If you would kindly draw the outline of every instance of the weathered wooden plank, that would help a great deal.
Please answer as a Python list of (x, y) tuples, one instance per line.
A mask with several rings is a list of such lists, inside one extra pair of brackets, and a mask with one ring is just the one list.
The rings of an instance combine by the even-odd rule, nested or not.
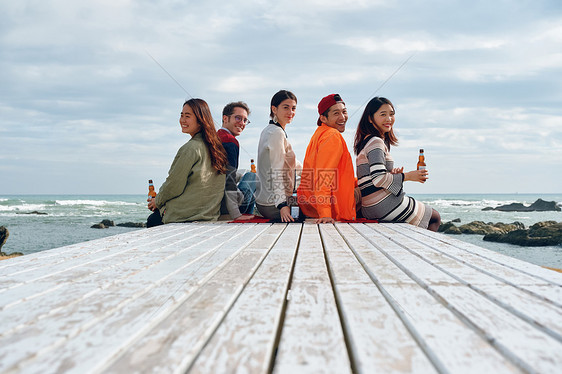
[(334, 295), (330, 282), (317, 225), (311, 224), (304, 224), (303, 230), (299, 246), (283, 328), (279, 344), (277, 357), (274, 364), (274, 373), (313, 373), (326, 372), (343, 373), (351, 371), (351, 363), (349, 359), (341, 324), (339, 318)]
[[(341, 315), (346, 329), (356, 373), (424, 373), (437, 372), (433, 366), (407, 330), (402, 321), (389, 304), (373, 281), (365, 271), (340, 234), (333, 225), (321, 225), (320, 230), (325, 248)], [(354, 241), (357, 246), (362, 245)]]
[[(176, 243), (185, 246), (186, 236), (194, 232), (195, 228), (178, 234), (154, 237), (142, 236), (144, 240), (140, 242), (121, 244), (119, 250), (112, 246), (114, 253), (94, 258), (84, 258), (82, 263), (77, 259), (53, 266), (53, 270), (47, 271), (43, 268), (35, 270), (32, 274), (28, 273), (30, 279), (17, 283), (0, 294), (0, 311), (5, 312), (12, 307), (29, 299), (40, 297), (49, 298), (45, 303), (52, 307), (51, 303), (53, 298), (59, 300), (53, 292), (63, 293), (63, 300), (69, 300), (68, 289), (74, 289), (77, 282), (86, 280), (86, 284), (95, 285), (101, 285), (122, 276), (123, 269), (128, 263), (137, 265), (136, 269), (142, 268), (146, 263), (152, 264), (159, 260), (152, 257), (165, 258), (168, 254), (178, 252), (174, 247)], [(204, 230), (198, 230), (195, 238), (199, 240), (212, 237), (219, 229), (211, 226)], [(90, 243), (98, 249), (102, 246), (104, 242)], [(43, 300), (35, 300), (34, 305), (41, 305)], [(13, 311), (16, 315), (20, 311)]]
[[(105, 361), (156, 320), (163, 318), (181, 301), (196, 291), (198, 284), (213, 276), (253, 237), (259, 236), (259, 231), (250, 236), (230, 235), (227, 231), (223, 241), (217, 243), (211, 236), (191, 249), (191, 245), (186, 243), (183, 251), (160, 262), (153, 268), (148, 268), (132, 273), (129, 277), (119, 280), (100, 292), (84, 296), (83, 300), (65, 308), (60, 308), (34, 324), (17, 330), (12, 335), (0, 337), (0, 344), (6, 348), (0, 354), (0, 369), (10, 368), (23, 370), (27, 373), (34, 372), (43, 372), (48, 368), (56, 368), (60, 371), (81, 372)], [(248, 225), (243, 231), (251, 231), (252, 226)]]
[[(511, 373), (520, 372), (518, 368), (489, 345), (485, 339), (468, 326), (451, 310), (427, 292), (427, 285), (420, 285), (418, 279), (412, 278), (411, 274), (424, 274), (429, 273), (431, 278), (438, 277), (443, 288), (456, 290), (460, 287), (465, 287), (452, 279), (446, 280), (434, 270), (427, 267), (428, 264), (404, 250), (401, 246), (365, 225), (338, 225), (337, 229), (345, 236), (347, 242), (370, 273), (380, 281), (381, 287), (402, 312), (402, 318), (418, 343), (424, 350), (438, 370), (454, 373), (477, 372)], [(388, 281), (388, 276), (377, 277), (378, 269), (394, 269), (392, 281)], [(382, 253), (383, 257), (372, 257), (373, 251)], [(354, 235), (353, 230), (358, 231)]]
[(173, 225), (162, 226), (149, 229), (138, 230), (89, 241), (77, 243), (66, 246), (43, 251), (23, 256), (0, 262), (0, 280), (4, 281), (4, 277), (10, 277), (20, 272), (34, 272), (40, 268), (45, 268), (49, 269), (51, 266), (69, 259), (81, 257), (101, 250), (125, 244), (131, 244), (144, 241), (162, 232), (166, 235), (171, 235), (174, 231), (181, 231), (187, 229), (181, 226), (172, 224)]
[[(17, 344), (13, 344), (24, 336), (24, 346), (27, 331), (32, 329), (41, 330), (43, 324), (49, 324), (45, 328), (45, 335), (52, 340), (60, 334), (59, 340), (64, 341), (66, 335), (74, 329), (79, 330), (82, 324), (88, 324), (87, 320), (99, 318), (97, 314), (103, 315), (106, 311), (116, 307), (115, 305), (126, 303), (131, 294), (142, 292), (146, 288), (153, 287), (152, 281), (157, 282), (154, 277), (160, 274), (164, 279), (169, 273), (169, 268), (162, 268), (162, 264), (158, 264), (155, 268), (139, 269), (133, 270), (129, 277), (121, 281), (119, 279), (110, 285), (119, 290), (114, 292), (111, 286), (99, 293), (94, 293), (81, 295), (82, 302), (68, 307), (54, 308), (51, 312), (47, 314), (47, 320), (40, 319), (31, 322), (38, 324), (38, 328), (33, 325), (27, 326), (9, 337), (11, 343), (10, 348), (17, 348)], [(35, 341), (27, 349), (33, 351), (43, 346)], [(60, 300), (49, 299), (45, 301), (48, 310), (52, 300), (56, 302)], [(149, 279), (145, 279), (146, 269), (151, 275)], [(167, 290), (161, 294), (169, 296), (173, 294)], [(207, 245), (203, 253), (208, 251), (211, 245)], [(185, 253), (187, 256), (192, 257), (191, 251)], [(48, 333), (51, 328), (55, 331), (51, 334)], [(71, 321), (64, 324), (67, 319)], [(160, 300), (161, 305), (165, 300)], [(6, 364), (5, 359), (1, 363)], [(180, 262), (178, 266), (184, 264)]]
[[(3, 320), (0, 329), (0, 372), (18, 373), (73, 372), (270, 372), (411, 372), (554, 372), (562, 366), (562, 313), (559, 274), (405, 224), (357, 224), (315, 225), (195, 223), (166, 225), (52, 250), (0, 263), (0, 310)], [(302, 240), (297, 235), (303, 226)]]
[(488, 336), (495, 346), (500, 346), (512, 353), (515, 357), (520, 359), (519, 365), (528, 372), (547, 373), (559, 373), (562, 366), (562, 344), (520, 319), (516, 318), (511, 314), (484, 298), (475, 297), (473, 292), (466, 288), (453, 289), (436, 285), (432, 288), (447, 301), (451, 307), (457, 310)]
[(137, 372), (185, 372), (200, 351), (208, 341), (264, 259), (268, 254), (286, 225), (278, 224), (269, 227), (266, 232), (244, 247), (219, 271), (203, 283), (190, 295), (182, 299), (180, 303), (164, 317), (159, 320), (128, 346), (123, 348), (122, 354), (108, 367), (99, 367), (108, 373), (114, 372), (119, 373), (132, 371)]
[[(501, 267), (497, 264), (478, 258), (475, 262), (482, 267), (489, 266), (493, 269), (483, 268), (479, 271), (475, 271), (475, 266), (469, 266), (465, 259), (460, 260), (448, 251), (449, 245), (424, 236), (416, 232), (408, 230), (404, 233), (392, 225), (378, 225), (371, 228), (401, 244), (411, 253), (417, 255), (465, 285), (546, 333), (562, 343), (562, 324), (560, 320), (561, 308), (549, 300), (539, 295), (527, 293), (514, 282), (520, 282), (528, 285), (531, 281), (543, 282), (510, 268)], [(425, 272), (419, 272), (426, 283), (430, 284), (435, 283), (435, 278)], [(491, 273), (499, 267), (499, 271), (505, 271), (508, 273), (496, 275)], [(543, 284), (555, 288), (560, 288), (552, 284)]]
[[(427, 236), (423, 231), (410, 229), (407, 225), (379, 225), (380, 230), (391, 230), (394, 232), (400, 232), (405, 230), (404, 236), (409, 240), (407, 244), (417, 240), (421, 242), (430, 244), (432, 248), (445, 256), (453, 258), (458, 261), (478, 271), (473, 274), (484, 273), (499, 280), (503, 283), (508, 283), (515, 287), (534, 293), (535, 291), (526, 287), (530, 285), (533, 287), (547, 285), (556, 285), (556, 287), (551, 287), (549, 292), (541, 294), (537, 292), (537, 296), (543, 297), (549, 299), (558, 306), (562, 306), (562, 287), (542, 277), (527, 273), (534, 268), (539, 272), (546, 271), (558, 275), (558, 273), (541, 268), (537, 265), (529, 264), (526, 267), (526, 271), (519, 270), (509, 266), (506, 266), (483, 256), (474, 254), (464, 249), (466, 243), (458, 241), (456, 245), (451, 245), (449, 239), (447, 242)], [(389, 235), (393, 235), (390, 231)]]
[[(431, 237), (434, 240), (451, 245), (443, 250), (449, 254), (454, 256), (461, 261), (464, 261), (471, 266), (487, 271), (493, 275), (502, 274), (502, 282), (510, 284), (541, 299), (554, 303), (559, 307), (562, 305), (562, 274), (493, 251), (478, 247), (444, 235), (432, 233), (428, 234), (421, 229), (415, 227), (411, 228), (407, 225), (403, 227), (407, 230), (406, 235), (412, 235), (409, 231), (414, 231), (420, 234)], [(506, 271), (510, 268), (511, 272)], [(520, 278), (524, 276), (529, 278)]]
[[(173, 232), (165, 232), (155, 237), (148, 235), (142, 235), (132, 243), (128, 241), (123, 241), (113, 238), (107, 241), (95, 241), (83, 243), (81, 248), (67, 253), (58, 258), (51, 256), (46, 263), (41, 263), (42, 255), (34, 254), (21, 257), (31, 257), (27, 265), (35, 264), (16, 272), (10, 272), (3, 280), (3, 291), (27, 283), (36, 283), (46, 277), (68, 271), (70, 269), (77, 266), (82, 267), (86, 264), (91, 263), (98, 264), (113, 260), (113, 257), (123, 253), (129, 253), (135, 249), (135, 243), (142, 243), (143, 240), (150, 241), (157, 245), (172, 236), (181, 234), (182, 230), (179, 228)], [(203, 230), (211, 230), (209, 226)], [(19, 264), (15, 264), (13, 268), (17, 268)]]
[(86, 296), (90, 298), (119, 283), (122, 288), (127, 282), (132, 285), (136, 282), (151, 283), (172, 272), (177, 264), (165, 261), (182, 254), (178, 259), (187, 263), (211, 247), (200, 244), (206, 241), (210, 243), (215, 239), (228, 239), (235, 227), (227, 227), (225, 231), (218, 227), (211, 227), (210, 229), (193, 231), (185, 229), (182, 234), (168, 237), (165, 243), (146, 242), (136, 247), (131, 253), (125, 252), (113, 257), (111, 261), (85, 263), (83, 267), (73, 267), (64, 272), (42, 278), (40, 282), (27, 283), (22, 286), (10, 290), (0, 296), (1, 303), (5, 305), (1, 312), (5, 319), (2, 328), (3, 334), (9, 334), (12, 329), (24, 327), (28, 324), (32, 324), (56, 311), (69, 308), (74, 304), (82, 302)]
[(229, 372), (250, 373), (267, 373), (272, 363), (278, 331), (283, 315), (290, 277), (294, 262), (298, 242), (302, 225), (290, 224), (285, 230), (248, 284), (211, 339), (191, 366), (190, 373), (225, 373)]
[[(467, 286), (452, 287), (446, 284), (430, 283), (432, 276), (420, 271), (416, 271), (412, 269), (403, 269), (419, 284), (457, 316), (462, 321), (490, 343), (500, 353), (523, 370), (531, 371), (535, 368), (541, 368), (541, 372), (551, 372), (562, 359), (562, 346), (558, 341), (507, 311)], [(406, 243), (412, 246), (406, 251), (413, 253), (413, 247), (418, 255), (424, 250), (421, 243), (416, 244), (406, 237), (400, 237), (397, 232), (393, 238), (401, 244), (398, 244), (386, 238), (396, 246)], [(381, 237), (379, 231), (385, 230), (383, 226), (377, 226), (369, 225), (370, 231), (362, 228), (366, 237), (375, 236)], [(534, 347), (543, 347), (543, 349), (529, 349), (528, 342), (535, 342)], [(395, 255), (392, 250), (384, 248), (391, 257)], [(559, 358), (552, 358), (558, 354)]]
[(35, 267), (53, 264), (63, 259), (67, 256), (79, 255), (83, 249), (88, 250), (91, 243), (104, 243), (103, 246), (109, 246), (128, 241), (134, 241), (151, 230), (136, 230), (120, 234), (78, 243), (42, 251), (28, 255), (14, 258), (9, 262), (4, 261), (0, 263), (0, 274), (3, 276), (11, 274), (6, 272), (5, 268), (10, 268), (11, 273), (23, 270), (28, 270)]
[(404, 229), (417, 232), (429, 237), (454, 246), (464, 251), (468, 252), (504, 266), (514, 269), (542, 280), (547, 281), (562, 286), (562, 274), (528, 262), (521, 260), (465, 242), (461, 241), (450, 236), (425, 230), (411, 225), (405, 225)]

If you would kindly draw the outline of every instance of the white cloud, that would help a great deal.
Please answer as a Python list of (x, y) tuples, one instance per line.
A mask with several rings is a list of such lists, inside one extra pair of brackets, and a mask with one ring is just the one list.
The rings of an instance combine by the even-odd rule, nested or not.
[(271, 85), (267, 76), (259, 76), (248, 73), (243, 73), (230, 76), (220, 82), (216, 88), (219, 91), (229, 93), (237, 93), (241, 91), (254, 90), (262, 89)]
[(506, 44), (506, 41), (499, 38), (495, 39), (485, 36), (478, 36), (456, 35), (443, 37), (435, 37), (424, 32), (411, 32), (397, 37), (354, 37), (341, 40), (337, 42), (341, 45), (356, 49), (364, 53), (371, 54), (391, 53), (394, 54), (404, 54), (416, 52), (442, 52), (495, 49), (499, 48)]
[[(554, 20), (538, 21), (507, 32), (501, 29), (492, 32), (480, 32), (476, 29), (467, 34), (462, 32), (443, 33), (441, 29), (430, 32), (423, 30), (405, 30), (396, 34), (394, 28), (377, 36), (355, 35), (338, 39), (336, 43), (371, 56), (393, 56), (417, 53), (416, 59), (433, 60), (444, 71), (449, 71), (461, 80), (474, 82), (505, 81), (514, 78), (531, 77), (549, 69), (559, 70), (562, 65), (562, 54), (559, 47), (562, 37), (561, 18)], [(446, 59), (449, 65), (442, 64), (440, 60), (454, 54), (453, 59)]]
[[(179, 0), (160, 2), (120, 0), (84, 1), (55, 0), (47, 2), (25, 0), (0, 3), (0, 152), (5, 192), (18, 193), (26, 188), (25, 174), (47, 169), (54, 175), (64, 175), (66, 169), (84, 174), (72, 175), (81, 190), (55, 192), (86, 193), (91, 178), (119, 181), (118, 191), (144, 191), (144, 184), (138, 186), (132, 181), (148, 176), (163, 180), (176, 150), (187, 139), (178, 131), (177, 112), (186, 94), (174, 80), (194, 96), (206, 99), (218, 120), (224, 103), (242, 99), (252, 107), (251, 124), (241, 138), (241, 166), (255, 156), (260, 132), (267, 122), (270, 97), (281, 88), (293, 90), (299, 98), (296, 118), (287, 133), (301, 161), (317, 120), (316, 106), (321, 97), (333, 92), (341, 93), (353, 115), (344, 135), (351, 150), (355, 127), (367, 99), (390, 77), (378, 94), (391, 98), (397, 107), (397, 128), (401, 143), (393, 152), (399, 160), (415, 159), (416, 148), (426, 145), (433, 164), (447, 171), (459, 166), (471, 171), (469, 154), (492, 165), (483, 167), (488, 174), (494, 166), (509, 168), (508, 158), (527, 166), (532, 158), (531, 178), (544, 178), (553, 186), (552, 165), (562, 163), (560, 126), (561, 118), (562, 53), (559, 48), (562, 33), (559, 6), (553, 3), (521, 4), (516, 8), (498, 3), (431, 2), (427, 3), (350, 0), (268, 2), (249, 0), (195, 2)], [(480, 177), (472, 172), (455, 177), (465, 179), (464, 187), (475, 183)], [(443, 191), (455, 192), (455, 183), (441, 179)], [(391, 76), (405, 59), (415, 52), (414, 57), (395, 76)], [(489, 191), (501, 191), (506, 186), (495, 180)], [(127, 165), (125, 179), (122, 165)]]

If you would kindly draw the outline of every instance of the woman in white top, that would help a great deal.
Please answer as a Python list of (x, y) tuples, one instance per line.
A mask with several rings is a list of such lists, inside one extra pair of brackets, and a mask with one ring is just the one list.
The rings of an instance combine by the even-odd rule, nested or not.
[(260, 214), (267, 218), (287, 222), (294, 221), (290, 213), (290, 209), (287, 203), (287, 198), (291, 196), (295, 187), (296, 174), (300, 174), (302, 166), (297, 160), (294, 152), (287, 138), (285, 127), (291, 122), (295, 115), (297, 100), (296, 96), (291, 92), (286, 90), (281, 90), (274, 95), (271, 101), (270, 118), (269, 125), (261, 132), (258, 148), (258, 154), (257, 171), (258, 181), (256, 189), (256, 205)]

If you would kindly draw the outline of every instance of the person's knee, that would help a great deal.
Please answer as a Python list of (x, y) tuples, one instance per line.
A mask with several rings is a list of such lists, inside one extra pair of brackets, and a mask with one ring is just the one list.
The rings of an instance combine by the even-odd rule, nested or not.
[(432, 215), (432, 219), (436, 222), (440, 223), (441, 222), (441, 218), (439, 212), (434, 209), (433, 208)]
[(248, 182), (254, 182), (257, 180), (257, 176), (256, 173), (251, 172), (247, 172), (242, 176), (241, 181)]
[(241, 190), (255, 191), (256, 187), (256, 183), (257, 179), (256, 174), (251, 172), (247, 172), (241, 179), (239, 183), (238, 184), (238, 188)]
[(429, 230), (437, 232), (440, 226), (441, 222), (440, 214), (436, 211), (437, 210), (432, 209), (432, 213), (430, 219), (428, 227)]

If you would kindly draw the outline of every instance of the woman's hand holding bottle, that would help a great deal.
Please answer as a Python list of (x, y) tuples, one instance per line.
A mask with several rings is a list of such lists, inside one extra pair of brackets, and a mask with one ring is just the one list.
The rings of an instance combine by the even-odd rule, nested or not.
[(404, 173), (404, 181), (413, 181), (423, 183), (428, 179), (428, 172), (425, 168), (421, 170), (415, 170)]

